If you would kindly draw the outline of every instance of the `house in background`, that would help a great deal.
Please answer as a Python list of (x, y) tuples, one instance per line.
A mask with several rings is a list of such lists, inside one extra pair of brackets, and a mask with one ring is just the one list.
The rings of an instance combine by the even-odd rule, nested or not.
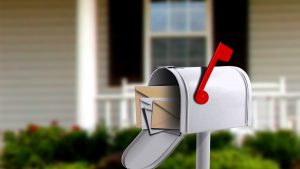
[[(145, 84), (151, 73), (157, 66), (167, 65), (180, 66), (200, 66), (207, 65), (217, 44), (221, 41), (234, 49), (234, 55), (229, 65), (239, 66), (248, 72), (253, 82), (262, 82), (260, 86), (266, 87), (256, 102), (266, 101), (267, 109), (267, 114), (263, 116), (271, 126), (281, 125), (285, 127), (288, 116), (287, 110), (295, 110), (290, 121), (297, 121), (297, 106), (300, 107), (299, 96), (296, 92), (300, 90), (300, 56), (300, 28), (300, 2), (293, 0), (280, 1), (276, 0), (132, 0), (125, 1), (113, 0), (50, 0), (46, 1), (32, 0), (0, 0), (0, 130), (8, 129), (17, 130), (31, 123), (46, 125), (53, 119), (59, 120), (62, 125), (67, 127), (76, 123), (87, 129), (92, 129), (98, 123), (105, 123), (110, 126), (127, 126), (134, 123), (133, 93), (128, 91), (133, 84)], [(266, 94), (265, 90), (275, 85), (264, 82), (276, 82), (283, 75), (286, 80), (286, 88), (289, 93)], [(263, 110), (260, 106), (256, 105), (259, 110)], [(281, 109), (282, 104), (287, 109)]]

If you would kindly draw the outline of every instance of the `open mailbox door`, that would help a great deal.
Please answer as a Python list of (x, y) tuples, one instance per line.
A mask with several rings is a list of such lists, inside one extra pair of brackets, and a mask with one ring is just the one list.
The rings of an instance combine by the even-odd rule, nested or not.
[(170, 133), (164, 132), (158, 133), (151, 136), (147, 130), (142, 130), (138, 136), (135, 139), (127, 148), (124, 152), (122, 158), (122, 163), (124, 167), (131, 169), (151, 169), (157, 167), (162, 161), (168, 157), (170, 153), (174, 150), (183, 139), (183, 135), (175, 135)]
[(210, 94), (210, 98), (208, 102), (202, 105), (198, 104), (194, 101), (194, 94), (200, 79), (204, 72), (201, 67), (185, 67), (181, 68), (169, 67), (160, 67), (152, 73), (148, 86), (177, 86), (180, 94), (179, 98), (180, 102), (180, 120), (179, 133), (176, 134), (162, 131), (156, 134), (151, 135), (147, 129), (143, 129), (133, 142), (129, 145), (123, 154), (122, 159), (122, 163), (126, 168), (135, 169), (148, 169), (156, 167), (167, 158), (170, 154), (180, 143), (186, 134), (199, 133), (224, 129), (249, 126), (252, 124), (252, 116), (250, 108), (252, 96), (251, 95), (251, 86), (250, 81), (246, 73), (238, 67), (216, 67), (212, 73), (205, 90)]

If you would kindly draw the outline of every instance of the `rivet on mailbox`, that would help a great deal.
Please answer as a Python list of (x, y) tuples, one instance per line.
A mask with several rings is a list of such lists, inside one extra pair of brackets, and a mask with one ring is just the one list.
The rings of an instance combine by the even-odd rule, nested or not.
[(198, 104), (195, 100), (195, 94), (198, 88), (199, 80), (206, 72), (203, 67), (183, 67), (179, 68), (173, 67), (160, 67), (153, 72), (150, 78), (148, 86), (138, 86), (135, 91), (136, 95), (137, 127), (142, 128), (140, 133), (124, 152), (122, 158), (122, 163), (126, 168), (135, 169), (148, 169), (157, 167), (165, 159), (169, 156), (187, 134), (198, 133), (197, 152), (197, 159), (197, 168), (202, 169), (209, 169), (210, 131), (241, 127), (251, 126), (252, 122), (251, 103), (252, 98), (251, 85), (249, 78), (245, 72), (239, 68), (231, 66), (215, 67), (212, 72), (205, 86), (205, 90), (209, 95), (209, 100), (203, 104)]

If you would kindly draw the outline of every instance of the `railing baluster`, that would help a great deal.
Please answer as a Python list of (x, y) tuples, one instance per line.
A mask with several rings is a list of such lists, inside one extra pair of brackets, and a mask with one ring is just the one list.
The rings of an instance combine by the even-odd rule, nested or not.
[(124, 128), (129, 126), (128, 123), (128, 106), (126, 98), (123, 97), (120, 102), (120, 124), (119, 122), (120, 127)]
[(274, 131), (276, 129), (275, 126), (275, 99), (273, 98), (269, 98), (268, 104), (268, 108), (267, 112), (268, 110), (268, 114), (269, 122), (268, 120), (269, 124), (268, 125), (270, 130)]
[(131, 103), (132, 109), (131, 108), (132, 112), (130, 113), (131, 115), (131, 119), (132, 125), (131, 123), (132, 126), (136, 125), (136, 106), (135, 108), (136, 104), (135, 106), (135, 100), (133, 99), (131, 99)]
[(281, 98), (279, 102), (279, 120), (280, 128), (285, 128), (289, 127), (287, 125), (287, 103), (286, 98)]
[(299, 97), (296, 101), (296, 131), (299, 135), (300, 133), (300, 101)]
[(111, 104), (110, 100), (106, 100), (104, 105), (105, 107), (104, 112), (105, 110), (105, 122), (106, 128), (110, 130), (111, 128)]
[(128, 83), (126, 78), (123, 78), (121, 81), (121, 92), (120, 109), (120, 124), (119, 124), (121, 128), (127, 127), (129, 126), (128, 109), (128, 100), (127, 102), (128, 98), (126, 96), (128, 95), (127, 86), (128, 88)]
[(253, 110), (252, 108), (253, 114), (253, 128), (256, 129), (254, 130), (259, 129), (259, 123), (258, 118), (259, 120), (258, 115), (258, 100), (256, 99), (254, 100), (253, 101)]

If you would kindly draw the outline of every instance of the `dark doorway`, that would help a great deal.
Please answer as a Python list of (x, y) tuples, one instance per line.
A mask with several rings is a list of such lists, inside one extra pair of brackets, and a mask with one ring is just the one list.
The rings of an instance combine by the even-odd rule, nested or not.
[(122, 78), (127, 78), (129, 82), (138, 82), (142, 81), (143, 69), (143, 63), (142, 59), (143, 53), (143, 0), (132, 0), (128, 1), (122, 0), (109, 0), (109, 25), (110, 37), (109, 41), (110, 46), (109, 67), (109, 83), (113, 86), (120, 85)]
[(217, 65), (232, 65), (237, 66), (247, 71), (248, 62), (248, 25), (249, 21), (248, 16), (248, 0), (213, 0), (214, 30), (214, 46), (216, 47), (220, 41), (227, 45), (231, 47), (234, 51), (231, 61), (228, 63), (220, 63)]

